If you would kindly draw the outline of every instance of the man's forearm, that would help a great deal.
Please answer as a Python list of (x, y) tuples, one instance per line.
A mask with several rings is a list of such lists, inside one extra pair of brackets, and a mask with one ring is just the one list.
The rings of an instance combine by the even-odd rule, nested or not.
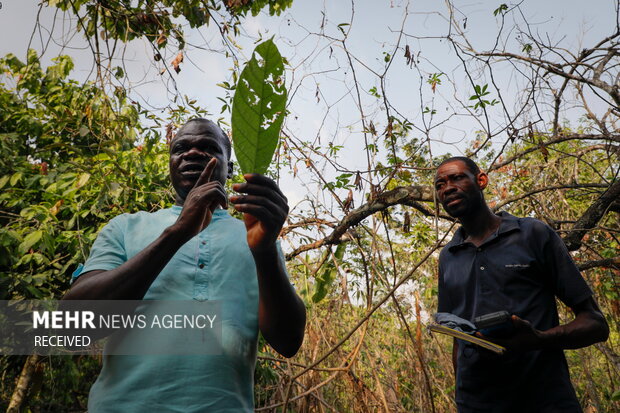
[(576, 315), (574, 320), (566, 324), (558, 326), (540, 333), (541, 341), (541, 348), (551, 348), (574, 349), (585, 347), (590, 345), (607, 339), (609, 332), (608, 326), (602, 314), (598, 312), (590, 311), (582, 311)]
[(89, 272), (79, 277), (62, 299), (67, 300), (141, 300), (152, 283), (182, 245), (189, 240), (187, 235), (174, 225), (164, 230), (160, 236), (139, 253), (117, 268), (106, 271), (95, 271)]
[(512, 350), (520, 351), (554, 349), (574, 349), (588, 346), (597, 342), (605, 341), (609, 334), (609, 326), (592, 297), (571, 308), (576, 316), (571, 322), (543, 331), (535, 329), (529, 322), (514, 315), (512, 317), (515, 333), (511, 338), (502, 339), (489, 337), (489, 339)]
[(259, 325), (261, 332), (270, 345), (279, 353), (286, 357), (292, 357), (299, 349), (303, 340), (306, 318), (305, 306), (294, 290), (289, 281), (282, 263), (278, 256), (277, 250), (274, 246), (273, 251), (254, 255), (257, 270), (259, 293)]

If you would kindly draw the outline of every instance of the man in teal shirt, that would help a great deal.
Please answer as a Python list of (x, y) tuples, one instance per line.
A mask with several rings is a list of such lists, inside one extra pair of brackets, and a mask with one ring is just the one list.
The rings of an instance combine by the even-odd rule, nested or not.
[[(230, 141), (219, 127), (207, 119), (193, 119), (182, 127), (170, 144), (170, 176), (176, 195), (176, 206), (152, 213), (124, 214), (111, 220), (102, 230), (94, 244), (89, 258), (64, 299), (76, 300), (217, 300), (221, 304), (222, 324), (222, 354), (198, 356), (105, 356), (101, 374), (90, 391), (89, 412), (253, 412), (253, 376), (256, 354), (258, 328), (273, 348), (285, 357), (293, 357), (302, 343), (305, 325), (305, 307), (289, 282), (282, 256), (276, 241), (288, 212), (287, 200), (273, 180), (259, 174), (245, 174), (246, 182), (232, 186), (239, 194), (228, 198), (224, 188), (225, 181), (232, 176)], [(225, 211), (229, 200), (243, 216), (243, 222), (233, 218)]]

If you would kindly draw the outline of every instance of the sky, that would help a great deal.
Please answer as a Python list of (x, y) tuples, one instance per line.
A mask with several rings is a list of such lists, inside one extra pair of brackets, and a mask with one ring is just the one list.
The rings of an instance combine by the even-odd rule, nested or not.
[[(242, 20), (242, 35), (235, 40), (242, 48), (235, 52), (241, 64), (248, 59), (257, 36), (272, 37), (289, 63), (286, 76), (289, 93), (288, 116), (285, 130), (301, 140), (324, 147), (328, 142), (345, 147), (340, 153), (339, 166), (351, 171), (367, 169), (360, 110), (356, 97), (359, 92), (362, 103), (361, 109), (367, 122), (373, 121), (379, 131), (386, 127), (386, 109), (383, 99), (374, 97), (370, 89), (380, 89), (381, 80), (378, 75), (386, 70), (385, 54), (395, 55), (383, 79), (392, 112), (412, 120), (415, 134), (429, 138), (429, 148), (434, 156), (446, 153), (461, 154), (484, 123), (482, 117), (462, 113), (455, 101), (467, 102), (473, 90), (461, 62), (451, 46), (443, 37), (449, 32), (445, 2), (392, 0), (322, 1), (297, 0), (280, 16), (270, 16), (265, 13)], [(194, 99), (214, 117), (229, 119), (229, 113), (219, 114), (224, 90), (216, 84), (230, 79), (233, 58), (222, 55), (221, 37), (216, 27), (212, 25), (199, 31), (187, 28), (188, 42), (181, 73), (160, 75), (161, 69), (173, 59), (177, 50), (167, 50), (161, 62), (154, 62), (152, 47), (144, 41), (131, 42), (113, 64), (123, 65), (128, 78), (123, 84), (134, 98), (161, 114), (174, 97), (175, 91)], [(93, 79), (92, 54), (81, 33), (75, 33), (71, 20), (54, 8), (44, 7), (39, 11), (38, 2), (29, 0), (3, 0), (0, 12), (0, 56), (11, 52), (24, 59), (29, 45), (44, 54), (44, 63), (60, 53), (72, 55), (76, 64), (75, 79)], [(600, 0), (589, 2), (570, 0), (533, 1), (526, 0), (520, 3), (521, 15), (506, 17), (504, 40), (508, 49), (519, 51), (517, 26), (523, 29), (522, 20), (527, 20), (534, 35), (549, 39), (567, 49), (578, 50), (612, 33), (617, 16), (612, 2)], [(501, 3), (481, 1), (456, 1), (455, 17), (477, 50), (487, 50), (493, 47), (501, 21), (492, 11)], [(315, 176), (307, 172), (302, 161), (296, 176), (287, 178), (287, 194), (295, 205), (311, 190), (318, 199), (322, 196), (320, 185), (314, 185)], [(516, 105), (523, 83), (511, 70), (498, 70), (496, 79), (501, 93), (508, 105)], [(491, 130), (500, 130), (506, 123), (500, 107), (489, 108)], [(443, 73), (442, 82), (433, 93), (426, 81), (431, 73)], [(326, 161), (318, 167), (329, 177), (340, 172)], [(353, 73), (341, 42), (342, 29), (348, 32), (346, 47), (352, 59)], [(408, 65), (402, 51), (406, 44), (418, 62)], [(426, 106), (437, 111), (433, 118), (421, 115)], [(480, 76), (480, 82), (488, 80), (482, 69), (473, 76)], [(41, 30), (34, 30), (38, 12)], [(567, 108), (566, 117), (571, 118), (571, 111)], [(401, 47), (394, 53), (398, 41)]]

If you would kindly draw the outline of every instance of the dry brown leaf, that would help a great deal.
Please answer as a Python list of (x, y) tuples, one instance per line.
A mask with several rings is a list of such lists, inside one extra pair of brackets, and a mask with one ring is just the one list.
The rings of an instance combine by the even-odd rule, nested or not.
[(361, 191), (363, 187), (362, 178), (360, 173), (359, 170), (356, 174), (355, 183), (354, 181), (355, 188), (359, 191)]
[(545, 162), (549, 162), (548, 161), (549, 152), (545, 145), (541, 144), (540, 145), (540, 150), (542, 154), (545, 161)]
[(404, 215), (403, 231), (406, 233), (408, 233), (410, 232), (411, 220), (410, 216), (409, 211), (406, 211)]
[(54, 206), (52, 206), (50, 210), (51, 214), (55, 216), (59, 211), (61, 206), (63, 205), (64, 201), (65, 200), (61, 199), (55, 203)]
[(173, 138), (173, 125), (174, 124), (170, 123), (166, 125), (166, 142), (168, 146), (169, 146)]
[(348, 195), (343, 204), (343, 208), (345, 212), (348, 212), (353, 206), (353, 195), (352, 190), (349, 189)]
[(172, 65), (174, 69), (177, 74), (181, 71), (180, 64), (181, 63), (183, 62), (183, 53), (182, 51), (177, 54), (177, 55), (171, 62)]
[(407, 64), (407, 65), (411, 65), (412, 61), (413, 61), (409, 46), (407, 45), (406, 44), (404, 57), (406, 58)]

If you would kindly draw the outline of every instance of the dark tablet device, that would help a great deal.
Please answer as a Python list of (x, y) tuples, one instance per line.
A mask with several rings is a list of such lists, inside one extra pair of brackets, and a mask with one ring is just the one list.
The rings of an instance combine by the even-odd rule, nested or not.
[(505, 311), (500, 311), (483, 315), (475, 318), (474, 323), (479, 332), (486, 336), (493, 337), (509, 337), (513, 332), (513, 326), (510, 313), (504, 310)]

